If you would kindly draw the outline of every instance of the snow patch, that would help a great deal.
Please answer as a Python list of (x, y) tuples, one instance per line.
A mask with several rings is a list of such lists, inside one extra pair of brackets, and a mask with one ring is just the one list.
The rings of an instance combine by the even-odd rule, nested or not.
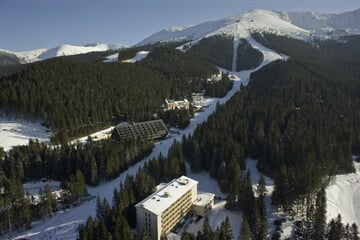
[(117, 62), (118, 60), (118, 55), (120, 54), (117, 53), (107, 56), (105, 60), (103, 61), (107, 63), (112, 62)]
[(23, 184), (24, 191), (29, 194), (34, 196), (38, 195), (40, 189), (44, 190), (46, 184), (47, 185), (48, 185), (52, 191), (56, 191), (60, 190), (60, 182), (58, 181), (49, 180), (47, 181), (29, 182)]
[(93, 52), (106, 51), (110, 49), (108, 45), (106, 44), (101, 44), (82, 46), (78, 46), (65, 44), (54, 48), (50, 49), (38, 56), (38, 60), (43, 60), (56, 57), (63, 56), (68, 56), (82, 54)]
[(70, 141), (70, 144), (74, 144), (79, 143), (83, 144), (87, 143), (88, 137), (90, 136), (93, 142), (94, 141), (98, 141), (106, 139), (111, 137), (112, 132), (115, 127), (113, 126), (106, 129), (93, 133), (89, 135), (78, 138), (74, 140)]
[(29, 122), (17, 120), (11, 120), (4, 118), (0, 118), (0, 147), (3, 147), (5, 151), (9, 151), (12, 147), (20, 145), (28, 145), (30, 139), (36, 139), (42, 142), (46, 143), (50, 143), (50, 138), (51, 134), (48, 129), (47, 129), (38, 122)]
[(327, 212), (326, 216), (328, 222), (332, 219), (337, 217), (338, 214), (341, 214), (342, 220), (345, 223), (350, 223), (348, 224), (356, 223), (359, 227), (360, 223), (360, 163), (354, 161), (354, 165), (356, 172), (349, 174), (336, 175), (331, 184), (326, 188), (327, 206)]
[(130, 63), (134, 63), (138, 61), (140, 61), (145, 58), (147, 57), (147, 55), (151, 52), (147, 51), (139, 51), (134, 58), (122, 61), (123, 62)]

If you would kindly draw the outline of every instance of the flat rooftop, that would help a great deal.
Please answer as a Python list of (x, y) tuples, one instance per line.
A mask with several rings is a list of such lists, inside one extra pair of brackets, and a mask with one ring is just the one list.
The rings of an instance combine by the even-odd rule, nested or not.
[(206, 192), (198, 192), (197, 198), (193, 204), (193, 205), (197, 206), (201, 206), (203, 207), (210, 203), (214, 198), (215, 196), (215, 194)]
[(175, 179), (168, 183), (166, 185), (137, 204), (136, 203), (136, 207), (141, 207), (157, 215), (159, 215), (163, 212), (188, 191), (194, 186), (198, 184), (198, 182), (192, 179), (182, 175), (179, 179)]

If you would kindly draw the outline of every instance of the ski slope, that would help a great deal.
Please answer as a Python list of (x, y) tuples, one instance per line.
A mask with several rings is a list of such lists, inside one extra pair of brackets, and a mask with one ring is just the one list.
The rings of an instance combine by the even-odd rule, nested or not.
[(328, 186), (326, 190), (327, 204), (327, 212), (326, 216), (328, 221), (338, 216), (340, 213), (342, 218), (343, 223), (350, 223), (348, 224), (356, 223), (359, 227), (360, 223), (360, 163), (354, 161), (354, 166), (356, 171), (355, 173), (349, 174), (336, 175), (332, 183)]
[[(175, 140), (180, 142), (183, 135), (188, 135), (193, 133), (197, 125), (205, 121), (215, 110), (217, 104), (224, 104), (239, 90), (241, 85), (246, 85), (249, 80), (251, 72), (252, 72), (275, 60), (282, 59), (282, 57), (252, 40), (252, 42), (256, 48), (263, 52), (264, 56), (264, 61), (256, 69), (238, 72), (231, 72), (230, 74), (235, 76), (233, 87), (224, 98), (213, 98), (208, 107), (201, 112), (197, 112), (187, 128), (178, 132), (180, 133), (171, 135), (166, 139), (156, 142), (154, 147), (152, 153), (141, 161), (131, 167), (115, 179), (101, 184), (95, 187), (88, 187), (89, 194), (105, 198), (112, 203), (113, 189), (119, 187), (120, 182), (124, 181), (127, 175), (135, 175), (138, 169), (148, 160), (158, 156), (161, 152), (162, 156), (166, 156), (170, 147)], [(96, 198), (71, 209), (65, 211), (59, 212), (52, 217), (33, 224), (31, 229), (20, 233), (13, 234), (14, 239), (18, 239), (23, 238), (40, 240), (49, 239), (48, 236), (59, 239), (76, 239), (77, 235), (77, 228), (80, 224), (84, 224), (89, 216), (96, 216)], [(204, 175), (202, 175), (203, 183), (199, 182), (199, 191), (208, 191), (221, 193), (215, 181), (208, 181), (204, 182)], [(239, 228), (238, 224), (232, 225), (234, 233), (237, 233)], [(231, 214), (234, 221), (240, 217), (236, 214)], [(223, 220), (224, 214), (222, 217), (216, 218), (212, 221), (218, 221)], [(212, 222), (213, 226), (216, 226), (217, 222)], [(196, 179), (196, 175), (191, 175)], [(239, 223), (240, 219), (235, 222)]]

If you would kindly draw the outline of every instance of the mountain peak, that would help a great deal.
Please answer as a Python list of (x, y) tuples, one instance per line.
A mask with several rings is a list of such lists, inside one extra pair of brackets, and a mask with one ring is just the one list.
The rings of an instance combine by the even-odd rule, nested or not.
[(337, 14), (333, 14), (310, 12), (285, 12), (262, 9), (253, 9), (253, 10), (213, 21), (204, 22), (200, 24), (182, 28), (175, 27), (162, 30), (150, 36), (136, 45), (144, 45), (157, 42), (170, 41), (193, 41), (213, 35), (222, 34), (238, 37), (247, 37), (253, 32), (267, 31), (296, 38), (305, 40), (315, 36), (321, 38), (337, 37), (343, 35), (356, 34), (360, 34), (360, 9), (348, 12)]

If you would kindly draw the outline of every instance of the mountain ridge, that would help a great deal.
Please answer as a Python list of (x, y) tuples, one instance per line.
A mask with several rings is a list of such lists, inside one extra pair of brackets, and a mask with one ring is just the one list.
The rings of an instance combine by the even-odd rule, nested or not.
[(7, 53), (5, 54), (16, 56), (18, 59), (18, 63), (24, 64), (48, 59), (61, 56), (68, 56), (88, 53), (93, 52), (98, 52), (118, 49), (125, 48), (126, 46), (119, 44), (94, 43), (93, 43), (82, 46), (67, 44), (63, 44), (53, 48), (45, 49), (37, 49), (26, 51), (11, 51), (3, 49), (0, 49), (0, 52)]
[(310, 12), (294, 12), (278, 11), (259, 9), (255, 9), (250, 11), (237, 14), (216, 20), (208, 21), (182, 29), (177, 29), (177, 31), (171, 31), (172, 27), (161, 30), (153, 34), (136, 44), (135, 46), (139, 46), (158, 42), (186, 40), (193, 41), (206, 37), (217, 34), (239, 35), (238, 30), (242, 34), (248, 35), (252, 32), (261, 31), (267, 31), (283, 35), (288, 35), (295, 38), (305, 40), (315, 37), (320, 38), (335, 38), (343, 35), (360, 34), (360, 9), (337, 14), (333, 14)]

